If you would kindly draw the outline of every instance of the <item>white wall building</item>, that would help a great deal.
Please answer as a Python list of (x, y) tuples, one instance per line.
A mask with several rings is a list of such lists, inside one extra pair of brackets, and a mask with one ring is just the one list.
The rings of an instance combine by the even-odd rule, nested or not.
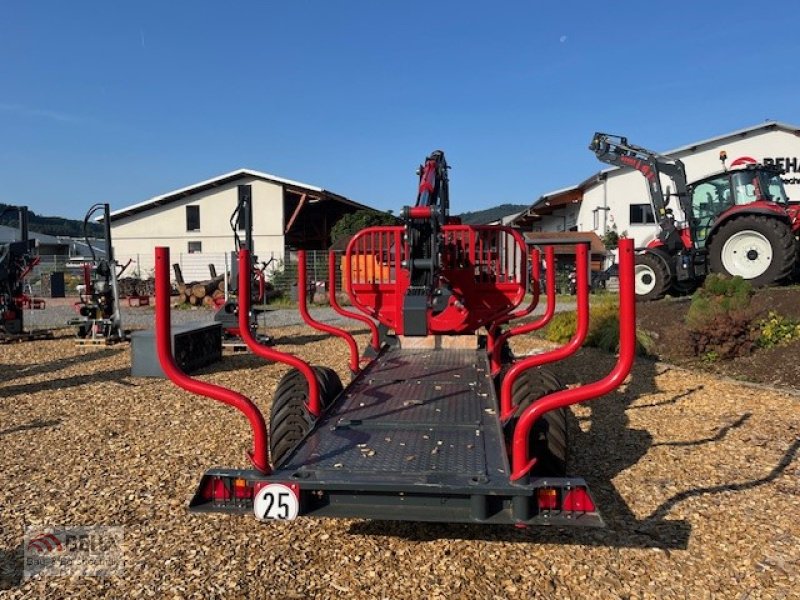
[(329, 244), (330, 229), (342, 215), (368, 207), (318, 187), (248, 169), (241, 169), (110, 212), (113, 247), (117, 261), (123, 264), (131, 258), (143, 276), (154, 267), (154, 247), (169, 246), (173, 262), (183, 264), (186, 280), (208, 278), (208, 264), (213, 261), (219, 273), (223, 271), (225, 258), (235, 247), (230, 218), (237, 205), (239, 185), (251, 185), (254, 252), (262, 261), (274, 256), (282, 259), (287, 249), (326, 250)]
[[(636, 241), (637, 246), (644, 246), (658, 234), (645, 178), (638, 171), (613, 167), (603, 170), (574, 186), (548, 193), (539, 198), (530, 208), (516, 219), (515, 224), (527, 230), (540, 231), (592, 231), (601, 237), (615, 226), (619, 233), (625, 232)], [(783, 123), (771, 121), (695, 143), (662, 153), (684, 161), (689, 183), (721, 171), (720, 150), (726, 150), (728, 167), (747, 162), (774, 163), (785, 169), (784, 181), (789, 198), (800, 200), (800, 128)], [(684, 217), (673, 199), (671, 205), (678, 220)], [(649, 148), (647, 140), (629, 139), (634, 144)], [(661, 182), (665, 189), (671, 182), (666, 178)]]

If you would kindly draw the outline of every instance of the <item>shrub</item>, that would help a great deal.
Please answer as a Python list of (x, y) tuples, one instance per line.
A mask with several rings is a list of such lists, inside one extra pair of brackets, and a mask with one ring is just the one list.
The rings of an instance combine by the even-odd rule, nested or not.
[(773, 311), (769, 311), (768, 316), (760, 321), (758, 324), (759, 335), (757, 339), (758, 346), (764, 348), (769, 348), (786, 344), (792, 341), (800, 338), (800, 321), (785, 317)]
[(711, 354), (717, 358), (727, 359), (750, 354), (756, 345), (757, 333), (753, 326), (753, 312), (750, 306), (753, 293), (752, 286), (740, 277), (729, 278), (719, 274), (712, 274), (706, 278), (703, 286), (695, 292), (685, 319), (694, 356), (705, 356)]
[(685, 319), (687, 326), (691, 329), (702, 327), (715, 317), (749, 310), (752, 296), (754, 292), (750, 283), (738, 276), (730, 278), (720, 274), (712, 274), (707, 277), (703, 286), (695, 292)]
[[(590, 314), (589, 329), (585, 345), (599, 348), (611, 353), (616, 353), (619, 349), (619, 326), (618, 305), (616, 301), (616, 296), (598, 297), (590, 307)], [(577, 326), (577, 316), (574, 311), (558, 313), (554, 316), (545, 333), (546, 338), (550, 341), (561, 344), (568, 342), (575, 333)], [(637, 354), (644, 355), (651, 354), (654, 349), (654, 342), (649, 333), (637, 328)]]

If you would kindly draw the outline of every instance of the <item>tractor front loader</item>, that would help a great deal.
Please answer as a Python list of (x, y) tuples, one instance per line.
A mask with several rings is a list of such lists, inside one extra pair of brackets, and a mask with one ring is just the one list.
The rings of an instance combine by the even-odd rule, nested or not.
[[(781, 176), (782, 171), (774, 166), (751, 164), (730, 170), (725, 166), (726, 152), (721, 152), (722, 172), (688, 183), (683, 161), (629, 143), (625, 137), (596, 132), (589, 147), (603, 163), (639, 171), (646, 179), (658, 229), (657, 236), (636, 253), (636, 295), (639, 300), (657, 300), (669, 293), (680, 295), (695, 290), (709, 272), (742, 277), (758, 287), (786, 280), (792, 275), (800, 250), (800, 204), (789, 202)], [(678, 222), (669, 203), (672, 197), (676, 197), (684, 219)], [(661, 175), (672, 180), (675, 190), (672, 194), (662, 188)]]
[[(555, 309), (553, 248), (545, 248), (548, 278), (546, 315), (518, 325), (538, 302), (539, 251), (529, 251), (520, 233), (505, 226), (464, 226), (449, 216), (448, 169), (443, 152), (432, 153), (421, 166), (417, 203), (402, 210), (403, 225), (366, 228), (352, 237), (339, 267), (330, 262), (330, 294), (334, 309), (371, 327), (369, 351), (361, 353), (349, 331), (316, 321), (306, 308), (305, 253), (299, 252), (299, 307), (307, 325), (340, 338), (347, 347), (351, 380), (345, 387), (335, 371), (261, 344), (253, 337), (248, 320), (250, 299), (249, 250), (239, 251), (239, 315), (242, 337), (255, 354), (290, 367), (275, 390), (268, 420), (250, 399), (234, 391), (188, 377), (177, 368), (170, 349), (169, 249), (156, 248), (157, 344), (160, 362), (172, 381), (187, 390), (231, 405), (247, 418), (254, 438), (247, 468), (213, 468), (203, 475), (189, 509), (198, 512), (254, 513), (259, 520), (291, 519), (302, 516), (528, 525), (543, 524), (602, 526), (602, 519), (584, 479), (567, 475), (567, 407), (605, 395), (621, 384), (631, 369), (635, 351), (634, 251), (631, 239), (620, 243), (620, 354), (614, 369), (599, 381), (567, 389), (546, 365), (574, 354), (587, 336), (589, 312), (588, 247), (577, 245), (577, 332), (566, 346), (518, 359), (508, 350), (508, 340), (545, 325)], [(339, 307), (335, 300), (337, 267), (344, 275), (343, 285), (356, 312)], [(523, 304), (531, 275), (535, 276), (532, 302)]]

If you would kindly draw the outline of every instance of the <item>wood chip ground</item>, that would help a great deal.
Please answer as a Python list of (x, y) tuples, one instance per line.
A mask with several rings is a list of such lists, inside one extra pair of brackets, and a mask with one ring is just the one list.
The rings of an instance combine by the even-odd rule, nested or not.
[[(166, 381), (131, 378), (129, 348), (78, 348), (69, 338), (0, 347), (0, 591), (6, 598), (245, 598), (796, 598), (800, 597), (800, 398), (776, 391), (759, 390), (645, 361), (638, 362), (631, 380), (617, 392), (572, 411), (570, 473), (587, 478), (608, 526), (603, 530), (553, 529), (302, 519), (292, 523), (258, 524), (251, 516), (189, 515), (185, 506), (204, 470), (213, 466), (247, 466), (248, 430), (246, 421), (231, 408), (187, 394)], [(26, 524), (71, 526), (100, 524), (124, 526), (125, 572), (121, 577), (22, 577), (23, 533)], [(286, 368), (248, 355), (234, 355), (204, 372), (202, 378), (243, 391), (266, 411), (273, 389)], [(301, 326), (270, 331), (279, 344), (316, 363), (330, 364), (344, 376), (347, 358), (343, 342)], [(569, 384), (601, 377), (614, 358), (585, 349), (557, 369)], [(515, 352), (530, 352), (533, 342), (515, 342)]]

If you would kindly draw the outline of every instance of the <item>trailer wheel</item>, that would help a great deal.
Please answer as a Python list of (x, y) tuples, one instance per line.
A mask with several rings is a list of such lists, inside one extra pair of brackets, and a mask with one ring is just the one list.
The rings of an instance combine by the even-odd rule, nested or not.
[(672, 285), (672, 275), (666, 260), (652, 252), (645, 252), (635, 256), (635, 292), (637, 301), (651, 301), (658, 300), (664, 297)]
[(732, 276), (740, 276), (755, 286), (764, 286), (788, 278), (792, 273), (797, 256), (796, 240), (789, 226), (782, 220), (761, 215), (745, 215), (725, 222), (715, 234), (710, 243), (709, 264), (712, 271)]
[[(567, 416), (566, 409), (562, 408), (544, 414), (534, 425), (530, 436), (529, 449), (531, 455), (538, 459), (531, 473), (535, 476), (564, 476), (566, 472), (566, 465), (568, 441)], [(555, 374), (548, 369), (542, 367), (524, 372), (514, 383), (512, 390), (512, 400), (517, 407), (514, 415), (506, 426), (506, 435), (509, 446), (518, 418), (527, 407), (544, 396), (564, 389), (564, 386)]]
[[(292, 369), (280, 380), (274, 396), (270, 412), (270, 453), (272, 464), (276, 466), (280, 464), (297, 443), (309, 432), (316, 419), (307, 409), (308, 393), (308, 386), (304, 376), (296, 369)], [(335, 398), (343, 389), (342, 384), (336, 372), (327, 367), (314, 367), (319, 385), (320, 397), (323, 410), (327, 409)]]

